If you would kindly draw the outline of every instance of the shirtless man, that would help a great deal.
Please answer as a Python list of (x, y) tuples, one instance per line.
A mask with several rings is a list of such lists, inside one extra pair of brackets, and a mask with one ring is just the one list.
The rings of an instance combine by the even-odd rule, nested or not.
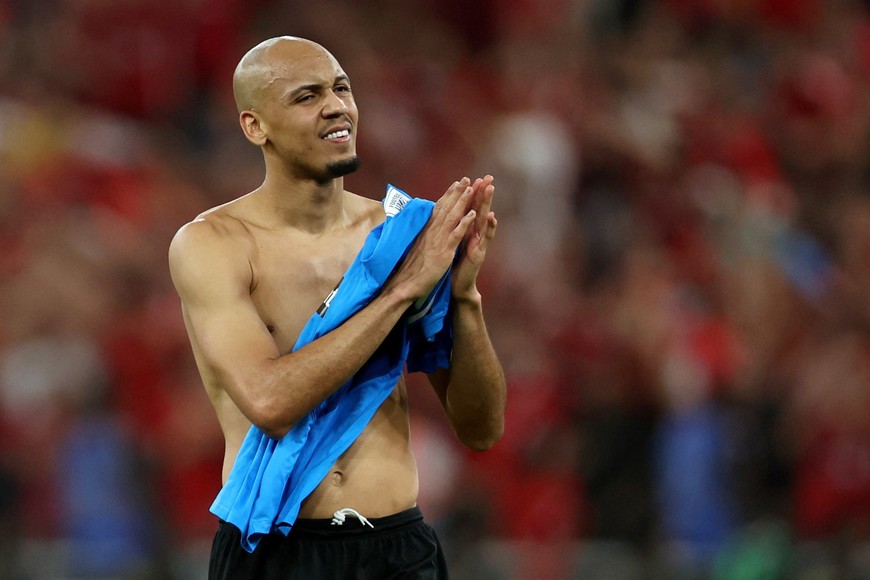
[[(454, 182), (435, 205), (430, 220), (405, 259), (374, 300), (333, 331), (294, 352), (290, 352), (305, 323), (340, 280), (362, 246), (367, 234), (386, 218), (381, 203), (344, 191), (343, 176), (357, 169), (356, 141), (359, 117), (347, 75), (329, 52), (314, 42), (284, 36), (259, 43), (242, 58), (234, 75), (233, 86), (244, 136), (264, 152), (265, 181), (251, 193), (205, 212), (179, 230), (170, 245), (169, 260), (195, 359), (225, 437), (224, 484), (252, 423), (271, 438), (282, 438), (296, 422), (345, 383), (361, 368), (412, 304), (428, 293), (451, 266), (453, 345), (450, 366), (427, 376), (459, 441), (473, 449), (486, 450), (502, 435), (506, 394), (503, 373), (486, 332), (476, 279), (497, 224), (490, 207), (494, 191), (491, 177)], [(239, 529), (222, 521), (212, 549), (210, 578), (443, 578), (447, 573), (438, 540), (416, 507), (418, 475), (410, 444), (406, 386), (402, 378), (361, 434), (304, 502), (290, 534), (270, 533), (251, 554), (239, 548)], [(327, 526), (336, 511), (346, 507), (357, 509), (373, 526)], [(461, 258), (453, 264), (456, 248), (461, 248)], [(351, 534), (352, 540), (330, 541)]]

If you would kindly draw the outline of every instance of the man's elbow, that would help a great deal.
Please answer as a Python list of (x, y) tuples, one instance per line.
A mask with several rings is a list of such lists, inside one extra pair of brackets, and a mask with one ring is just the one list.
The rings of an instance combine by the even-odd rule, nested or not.
[(464, 445), (474, 451), (479, 452), (484, 452), (488, 450), (493, 447), (498, 440), (496, 437), (491, 439), (479, 439), (463, 441)]
[(290, 428), (280, 421), (264, 416), (258, 416), (252, 420), (252, 424), (262, 431), (267, 437), (274, 439), (280, 439), (289, 432)]
[(252, 409), (248, 418), (254, 426), (261, 430), (264, 434), (273, 439), (280, 439), (288, 433), (292, 428), (296, 421), (287, 416), (286, 409), (282, 409), (279, 405), (271, 405), (264, 402)]
[(457, 435), (463, 445), (475, 451), (481, 452), (486, 451), (493, 447), (501, 438), (503, 434), (504, 428), (503, 423), (481, 432), (457, 432)]
[(278, 440), (284, 437), (290, 430), (290, 428), (280, 425), (265, 424), (263, 425), (257, 425), (260, 430), (268, 437), (275, 440)]

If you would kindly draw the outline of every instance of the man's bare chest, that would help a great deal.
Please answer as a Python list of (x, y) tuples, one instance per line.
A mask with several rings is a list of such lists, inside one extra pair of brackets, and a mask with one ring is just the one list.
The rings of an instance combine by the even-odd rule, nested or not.
[(303, 327), (341, 280), (362, 246), (365, 236), (357, 235), (348, 235), (341, 238), (332, 239), (327, 243), (285, 243), (261, 244), (255, 257), (252, 261), (252, 284), (251, 297), (260, 317), (272, 335), (282, 354), (291, 351)]

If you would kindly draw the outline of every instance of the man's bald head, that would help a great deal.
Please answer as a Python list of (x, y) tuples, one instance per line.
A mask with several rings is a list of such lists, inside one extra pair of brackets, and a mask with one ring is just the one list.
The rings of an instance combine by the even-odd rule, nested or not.
[(283, 36), (265, 40), (251, 49), (242, 57), (235, 70), (233, 78), (233, 91), (238, 111), (250, 110), (258, 106), (266, 90), (279, 75), (282, 67), (292, 66), (295, 61), (307, 55), (320, 54), (334, 60), (331, 54), (319, 44), (303, 38), (288, 36)]

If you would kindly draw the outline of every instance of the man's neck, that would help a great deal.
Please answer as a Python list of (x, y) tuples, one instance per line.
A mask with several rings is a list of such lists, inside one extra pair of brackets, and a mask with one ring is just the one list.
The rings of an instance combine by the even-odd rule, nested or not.
[(312, 180), (291, 179), (274, 177), (267, 174), (266, 181), (253, 193), (264, 211), (268, 212), (271, 220), (275, 221), (277, 225), (284, 225), (312, 233), (321, 233), (329, 230), (344, 217), (344, 197), (343, 178), (336, 178), (323, 183)]

